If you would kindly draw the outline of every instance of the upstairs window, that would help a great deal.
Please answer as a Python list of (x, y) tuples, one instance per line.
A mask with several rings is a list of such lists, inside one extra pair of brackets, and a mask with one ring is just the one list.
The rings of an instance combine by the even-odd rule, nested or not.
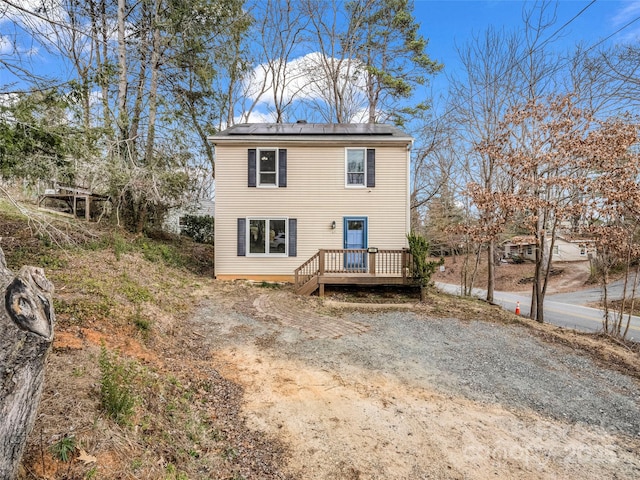
[(358, 185), (365, 186), (365, 149), (347, 149), (346, 157), (346, 177), (348, 186), (356, 186)]
[(277, 168), (276, 149), (270, 150), (260, 149), (262, 150), (258, 150), (258, 185), (263, 186), (277, 186)]
[(287, 173), (287, 150), (275, 148), (265, 148), (261, 149), (248, 149), (248, 187), (286, 187)]
[(345, 185), (348, 187), (375, 187), (375, 150), (362, 148), (346, 148), (345, 171)]

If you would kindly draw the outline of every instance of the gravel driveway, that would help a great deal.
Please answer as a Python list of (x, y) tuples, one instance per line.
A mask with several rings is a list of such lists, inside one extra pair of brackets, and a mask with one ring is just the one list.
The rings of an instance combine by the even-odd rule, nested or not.
[(635, 379), (597, 365), (592, 359), (567, 347), (547, 344), (522, 326), (434, 317), (411, 311), (354, 310), (328, 311), (319, 300), (257, 289), (245, 292), (247, 300), (237, 302), (221, 295), (205, 302), (194, 320), (194, 329), (208, 338), (216, 367), (245, 387), (246, 415), (253, 427), (284, 440), (291, 447), (290, 471), (300, 479), (361, 478), (640, 478), (640, 386)]

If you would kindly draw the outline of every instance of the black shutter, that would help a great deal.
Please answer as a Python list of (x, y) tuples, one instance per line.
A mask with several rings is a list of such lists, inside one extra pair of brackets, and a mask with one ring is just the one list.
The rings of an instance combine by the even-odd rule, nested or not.
[(248, 149), (248, 187), (256, 187), (256, 149)]
[(288, 239), (288, 257), (297, 257), (297, 219), (291, 217), (288, 221), (289, 238)]
[(287, 187), (287, 149), (279, 149), (278, 170), (278, 177), (279, 187)]
[(246, 256), (246, 218), (237, 218), (237, 256)]
[(375, 149), (367, 149), (366, 154), (367, 160), (366, 158), (367, 180), (367, 187), (375, 187)]

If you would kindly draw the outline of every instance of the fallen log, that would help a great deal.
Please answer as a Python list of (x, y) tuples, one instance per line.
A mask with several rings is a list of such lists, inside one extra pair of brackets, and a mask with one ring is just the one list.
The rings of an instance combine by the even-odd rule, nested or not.
[(15, 479), (28, 436), (33, 427), (44, 381), (44, 367), (53, 339), (54, 316), (52, 298), (53, 286), (45, 276), (41, 268), (25, 266), (15, 276), (7, 267), (4, 254), (0, 248), (0, 292), (4, 292), (4, 301), (0, 308), (0, 479)]

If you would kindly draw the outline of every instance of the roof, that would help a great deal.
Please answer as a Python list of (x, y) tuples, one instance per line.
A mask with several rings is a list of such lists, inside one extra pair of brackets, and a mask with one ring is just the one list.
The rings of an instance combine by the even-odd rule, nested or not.
[(533, 236), (515, 236), (510, 239), (506, 240), (503, 242), (504, 244), (519, 245), (535, 245), (536, 243), (536, 238)]
[(337, 124), (301, 123), (258, 123), (234, 125), (208, 138), (212, 143), (241, 142), (255, 142), (273, 140), (284, 140), (298, 142), (310, 142), (325, 141), (329, 138), (338, 141), (353, 141), (403, 143), (408, 144), (412, 143), (413, 138), (395, 126), (384, 124)]
[[(534, 236), (515, 236), (510, 239), (504, 241), (503, 244), (508, 245), (535, 245), (537, 241)], [(558, 235), (555, 240), (561, 240), (565, 241), (569, 243), (592, 243), (595, 241), (593, 239), (583, 238), (572, 238), (568, 236), (564, 235)]]

